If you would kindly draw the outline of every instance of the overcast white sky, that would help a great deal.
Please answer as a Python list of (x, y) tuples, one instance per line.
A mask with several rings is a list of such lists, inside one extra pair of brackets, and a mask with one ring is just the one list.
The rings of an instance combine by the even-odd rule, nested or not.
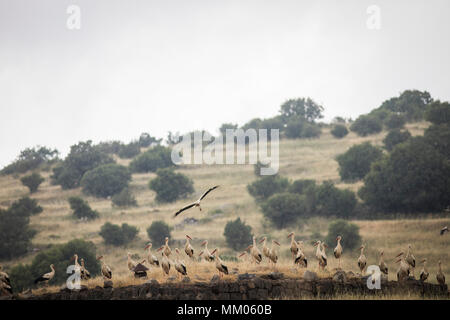
[[(269, 117), (277, 114), (280, 104), (289, 98), (309, 96), (324, 106), (326, 121), (338, 115), (353, 118), (378, 106), (383, 101), (407, 89), (427, 90), (436, 99), (450, 100), (450, 0), (417, 1), (315, 0), (276, 1), (222, 0), (167, 0), (163, 1), (61, 0), (47, 1), (0, 0), (0, 168), (12, 161), (22, 149), (40, 144), (58, 148), (64, 156), (72, 144), (89, 139), (95, 142), (117, 139), (127, 142), (145, 132), (165, 138), (168, 130), (185, 132), (204, 128), (214, 133), (223, 122), (244, 123), (254, 117)], [(66, 27), (67, 7), (73, 3), (81, 8), (81, 30), (70, 30)], [(374, 4), (381, 8), (381, 30), (369, 30), (366, 26), (368, 6)]]

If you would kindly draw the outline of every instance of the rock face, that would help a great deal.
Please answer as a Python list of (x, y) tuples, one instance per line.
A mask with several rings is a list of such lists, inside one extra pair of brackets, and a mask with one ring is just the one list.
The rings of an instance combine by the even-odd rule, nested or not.
[(93, 289), (71, 290), (67, 289), (57, 292), (38, 295), (15, 295), (2, 298), (6, 299), (29, 300), (96, 300), (141, 299), (158, 300), (162, 299), (207, 300), (217, 299), (224, 300), (242, 300), (253, 299), (257, 300), (290, 298), (295, 299), (318, 297), (330, 297), (341, 294), (364, 295), (379, 295), (406, 294), (419, 295), (425, 297), (448, 298), (448, 287), (426, 283), (411, 279), (403, 282), (391, 281), (382, 281), (381, 290), (372, 290), (367, 287), (366, 281), (362, 278), (348, 278), (345, 273), (336, 272), (332, 278), (318, 279), (314, 272), (306, 271), (303, 279), (282, 278), (276, 273), (263, 276), (248, 275), (240, 275), (241, 279), (234, 281), (224, 281), (184, 283), (159, 283), (155, 280), (150, 280), (140, 285), (115, 288), (103, 288), (99, 286)]

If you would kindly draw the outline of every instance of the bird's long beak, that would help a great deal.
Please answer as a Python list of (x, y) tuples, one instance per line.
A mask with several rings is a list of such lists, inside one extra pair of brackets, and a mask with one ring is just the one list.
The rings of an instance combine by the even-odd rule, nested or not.
[(264, 241), (265, 239), (264, 238), (260, 240), (259, 243), (265, 242)]
[(292, 232), (286, 237), (288, 238), (292, 236), (293, 234), (293, 232)]
[(100, 256), (96, 259), (99, 260), (103, 258), (103, 256)]
[(211, 255), (215, 255), (214, 254), (217, 250), (217, 248), (215, 249), (211, 252)]
[(279, 242), (274, 240), (274, 243), (278, 245), (279, 247), (280, 245), (280, 243)]
[(201, 256), (203, 253), (203, 251), (201, 251), (198, 256)]
[(206, 244), (208, 242), (204, 241), (201, 243), (202, 246)]
[(245, 249), (247, 250), (251, 249), (253, 246), (254, 245), (250, 245)]
[(402, 251), (401, 253), (400, 253), (396, 256), (394, 257), (396, 258), (404, 254), (403, 253)]
[(326, 248), (327, 248), (329, 247), (325, 244), (322, 245)]
[(149, 244), (145, 246), (145, 249), (148, 249), (150, 246), (150, 244)]
[(424, 259), (420, 262), (423, 263), (427, 260), (425, 259)]
[(242, 253), (238, 256), (239, 258), (245, 255), (247, 253), (245, 252)]
[(192, 240), (192, 238), (188, 235), (185, 236), (189, 239)]
[(157, 249), (157, 252), (161, 251), (164, 247), (159, 247), (161, 248)]
[(312, 246), (317, 246), (318, 244), (318, 242), (317, 242)]

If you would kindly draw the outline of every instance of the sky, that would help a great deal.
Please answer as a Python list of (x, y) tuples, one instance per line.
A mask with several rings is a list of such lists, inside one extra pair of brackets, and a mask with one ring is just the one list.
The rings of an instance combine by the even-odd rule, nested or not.
[[(379, 106), (383, 101), (408, 89), (426, 90), (436, 99), (450, 101), (450, 0), (398, 0), (392, 1), (336, 0), (167, 0), (163, 1), (135, 0), (0, 0), (0, 168), (14, 160), (21, 150), (38, 145), (57, 148), (64, 157), (74, 143), (87, 140), (100, 141), (118, 140), (129, 142), (145, 131), (156, 137), (166, 137), (168, 131), (183, 133), (203, 129), (216, 133), (221, 124), (229, 122), (241, 125), (253, 118), (271, 117), (277, 114), (281, 104), (289, 98), (310, 97), (325, 107), (324, 120), (329, 121), (336, 116), (355, 118)], [(74, 15), (67, 9), (74, 4), (79, 8), (79, 29), (69, 29), (67, 24)], [(369, 28), (367, 22), (375, 17), (368, 8), (374, 4), (379, 12), (379, 29)]]

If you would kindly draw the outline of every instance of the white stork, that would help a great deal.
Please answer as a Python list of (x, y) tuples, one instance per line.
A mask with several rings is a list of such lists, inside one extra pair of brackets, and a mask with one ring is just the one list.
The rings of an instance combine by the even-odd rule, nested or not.
[(210, 188), (202, 194), (202, 196), (196, 201), (192, 203), (187, 205), (179, 210), (174, 214), (174, 217), (178, 216), (180, 213), (193, 207), (199, 207), (199, 208), (201, 212), (201, 205), (200, 207), (201, 200), (205, 198), (208, 193), (215, 189), (219, 187), (219, 185), (215, 186)]
[(50, 265), (51, 271), (41, 276), (34, 281), (35, 284), (42, 282), (44, 282), (47, 286), (48, 284), (48, 282), (53, 279), (54, 275), (55, 275), (55, 271), (54, 266), (53, 264)]

